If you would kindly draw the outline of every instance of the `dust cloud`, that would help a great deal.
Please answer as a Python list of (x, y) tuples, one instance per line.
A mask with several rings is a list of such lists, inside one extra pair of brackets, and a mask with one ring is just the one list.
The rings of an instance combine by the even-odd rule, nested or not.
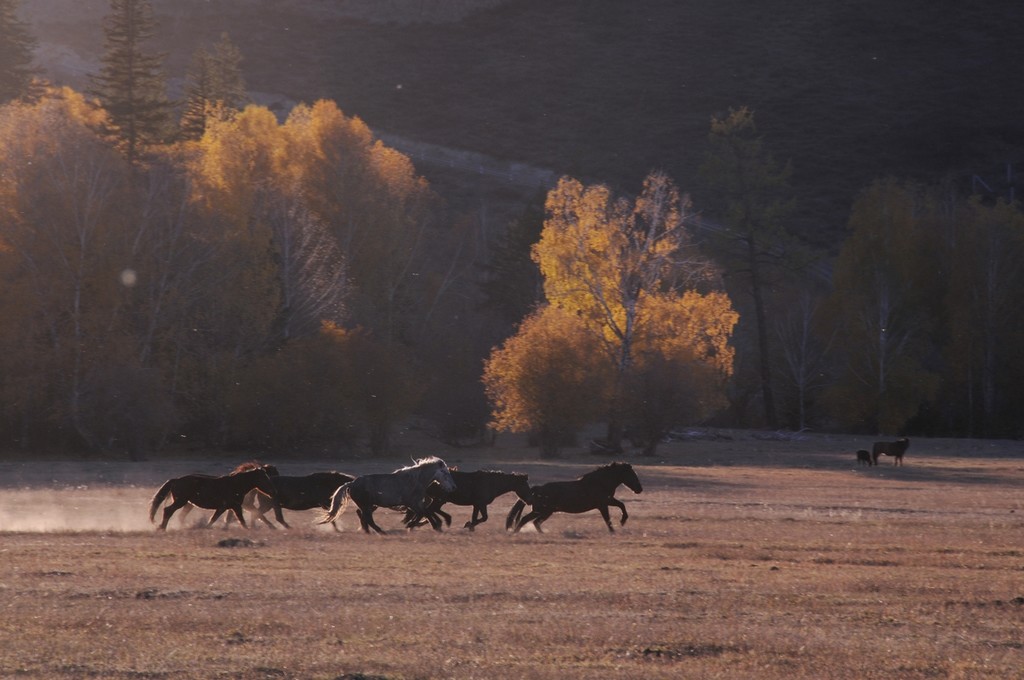
[[(166, 479), (190, 473), (225, 474), (231, 469), (231, 462), (216, 460), (187, 460), (168, 462), (144, 462), (86, 461), (61, 460), (57, 461), (0, 461), (0, 532), (74, 532), (97, 531), (122, 532), (153, 531), (156, 526), (149, 521), (149, 506), (155, 492)], [(208, 518), (208, 511), (194, 511), (188, 516), (186, 525), (175, 515), (169, 528), (192, 527)]]
[(148, 515), (149, 503), (153, 492), (149, 490), (108, 488), (57, 488), (0, 490), (0, 532), (10, 532), (153, 531)]

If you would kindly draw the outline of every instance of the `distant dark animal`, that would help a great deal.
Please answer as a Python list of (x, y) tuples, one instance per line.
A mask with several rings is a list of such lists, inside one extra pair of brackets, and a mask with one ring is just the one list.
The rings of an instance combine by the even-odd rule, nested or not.
[[(430, 500), (426, 491), (431, 482), (438, 482), (442, 491), (451, 492), (457, 488), (447, 465), (441, 458), (431, 457), (416, 461), (414, 465), (399, 469), (391, 473), (365, 475), (340, 486), (333, 495), (330, 506), (319, 523), (333, 522), (344, 512), (350, 501), (355, 502), (362, 529), (367, 533), (372, 529), (381, 535), (385, 532), (373, 521), (373, 511), (378, 507), (387, 507), (400, 510), (411, 510), (418, 514), (423, 514)], [(434, 529), (440, 531), (439, 521), (427, 515)]]
[(169, 495), (173, 501), (164, 508), (163, 519), (159, 529), (164, 530), (175, 511), (190, 504), (215, 511), (207, 524), (213, 524), (226, 510), (231, 510), (242, 526), (247, 527), (242, 512), (242, 504), (246, 495), (254, 489), (272, 498), (275, 492), (267, 467), (262, 466), (223, 476), (212, 476), (195, 474), (171, 479), (164, 483), (153, 497), (150, 508), (150, 516), (151, 522), (155, 521), (156, 511)]
[(856, 453), (858, 464), (870, 466), (873, 465), (872, 457), (871, 453), (866, 450), (858, 450)]
[(599, 510), (610, 532), (614, 532), (609, 513), (609, 506), (617, 506), (622, 512), (620, 524), (624, 525), (628, 517), (624, 504), (613, 496), (620, 484), (626, 486), (635, 493), (642, 493), (642, 485), (631, 465), (623, 462), (616, 462), (598, 468), (573, 481), (553, 482), (530, 488), (532, 510), (526, 514), (522, 514), (527, 502), (521, 499), (514, 504), (506, 519), (506, 530), (513, 529), (517, 532), (526, 524), (532, 522), (537, 530), (541, 532), (541, 524), (555, 512), (580, 513), (595, 509)]
[(909, 438), (900, 438), (893, 442), (875, 442), (872, 451), (872, 459), (874, 464), (878, 465), (878, 459), (880, 455), (886, 455), (894, 457), (894, 466), (903, 464), (903, 457), (909, 445)]
[(504, 493), (515, 492), (523, 501), (530, 502), (530, 489), (527, 474), (483, 470), (468, 472), (452, 470), (451, 474), (456, 486), (455, 491), (445, 493), (435, 481), (429, 486), (427, 492), (430, 502), (422, 514), (412, 512), (408, 512), (404, 522), (410, 527), (419, 526), (428, 515), (442, 516), (446, 524), (451, 525), (451, 516), (440, 509), (447, 503), (473, 507), (472, 517), (463, 527), (474, 531), (475, 526), (488, 520), (487, 506)]

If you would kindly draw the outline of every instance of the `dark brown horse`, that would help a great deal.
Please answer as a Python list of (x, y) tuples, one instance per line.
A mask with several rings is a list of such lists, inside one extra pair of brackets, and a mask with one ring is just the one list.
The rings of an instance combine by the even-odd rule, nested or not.
[[(406, 525), (410, 527), (419, 526), (424, 518), (430, 515), (440, 516), (450, 526), (452, 517), (441, 509), (445, 503), (473, 507), (472, 517), (463, 527), (471, 530), (488, 519), (487, 506), (504, 493), (515, 492), (520, 498), (528, 503), (530, 499), (530, 489), (527, 474), (483, 470), (464, 472), (452, 469), (451, 474), (456, 486), (455, 490), (447, 493), (441, 490), (439, 484), (433, 483), (427, 488), (427, 495), (432, 499), (423, 513), (408, 512), (405, 519)], [(431, 524), (436, 526), (436, 522), (431, 520)]]
[(600, 512), (610, 532), (614, 532), (609, 512), (609, 506), (617, 506), (621, 511), (620, 525), (624, 525), (628, 517), (624, 504), (613, 496), (619, 485), (625, 485), (635, 493), (642, 493), (642, 485), (631, 465), (623, 462), (615, 462), (586, 473), (575, 481), (553, 482), (530, 488), (532, 510), (524, 516), (522, 513), (527, 502), (521, 499), (514, 504), (506, 519), (506, 530), (513, 529), (517, 532), (526, 524), (532, 522), (539, 533), (541, 524), (555, 512), (580, 513), (596, 509)]
[[(290, 528), (283, 515), (282, 508), (297, 511), (310, 510), (316, 508), (329, 510), (332, 497), (339, 487), (355, 480), (354, 476), (332, 471), (330, 472), (318, 472), (302, 476), (270, 476), (276, 493), (272, 499), (258, 492), (251, 492), (246, 497), (244, 505), (254, 513), (252, 521), (263, 521), (268, 527), (275, 528), (265, 516), (266, 512), (273, 509), (276, 521), (286, 528)], [(336, 523), (332, 521), (331, 525), (339, 532)]]
[(214, 476), (195, 474), (171, 479), (164, 483), (153, 497), (150, 508), (150, 520), (154, 523), (157, 510), (169, 495), (173, 501), (164, 508), (163, 519), (159, 529), (164, 530), (175, 511), (190, 504), (215, 511), (207, 524), (213, 524), (226, 510), (231, 510), (242, 526), (247, 527), (242, 512), (242, 504), (246, 495), (254, 489), (272, 498), (275, 491), (266, 465), (223, 476)]
[(869, 466), (873, 465), (872, 457), (870, 452), (864, 449), (856, 451), (856, 457), (859, 465), (865, 465)]
[(910, 443), (908, 438), (904, 437), (892, 442), (875, 442), (872, 451), (872, 459), (874, 464), (878, 465), (878, 459), (880, 455), (886, 455), (894, 457), (894, 466), (903, 464), (903, 457)]

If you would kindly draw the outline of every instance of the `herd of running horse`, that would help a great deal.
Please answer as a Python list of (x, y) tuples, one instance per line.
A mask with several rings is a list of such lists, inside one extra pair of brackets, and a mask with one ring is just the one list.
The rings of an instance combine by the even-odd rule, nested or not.
[[(215, 511), (207, 523), (212, 524), (229, 509), (244, 528), (243, 507), (252, 510), (254, 519), (274, 528), (264, 514), (272, 510), (278, 523), (287, 528), (282, 509), (300, 511), (321, 508), (324, 512), (318, 523), (330, 523), (338, 531), (337, 520), (352, 502), (364, 532), (386, 533), (373, 519), (374, 509), (383, 507), (405, 512), (403, 524), (410, 529), (428, 522), (437, 532), (451, 523), (451, 516), (441, 508), (447, 503), (473, 507), (472, 517), (464, 526), (471, 530), (488, 519), (487, 506), (502, 494), (515, 493), (518, 497), (506, 519), (506, 530), (518, 531), (531, 522), (536, 529), (555, 512), (580, 513), (598, 509), (610, 532), (615, 532), (608, 508), (615, 506), (621, 511), (620, 525), (629, 518), (624, 504), (613, 495), (621, 484), (638, 494), (643, 488), (630, 463), (615, 462), (597, 468), (572, 481), (557, 481), (531, 487), (526, 474), (484, 470), (466, 473), (450, 467), (439, 457), (428, 457), (391, 473), (369, 474), (357, 477), (337, 472), (319, 472), (303, 476), (281, 476), (276, 467), (253, 462), (244, 463), (226, 476), (192, 474), (167, 480), (155, 494), (150, 505), (150, 521), (169, 497), (159, 529), (164, 530), (177, 509), (185, 516), (194, 506)], [(880, 455), (893, 456), (895, 465), (900, 465), (910, 442), (906, 437), (892, 442), (875, 442), (872, 451), (858, 450), (857, 459), (860, 464), (877, 465)]]
[(374, 509), (384, 507), (405, 512), (403, 524), (410, 529), (428, 522), (438, 532), (451, 523), (451, 516), (441, 508), (447, 503), (473, 507), (472, 517), (464, 526), (471, 530), (488, 519), (487, 508), (498, 496), (514, 492), (518, 497), (506, 519), (506, 530), (518, 531), (530, 522), (540, 532), (542, 523), (556, 512), (577, 513), (599, 510), (610, 532), (614, 531), (608, 507), (615, 506), (621, 510), (620, 524), (625, 524), (628, 517), (624, 504), (613, 495), (621, 484), (638, 494), (643, 487), (630, 463), (616, 462), (598, 467), (573, 481), (557, 481), (531, 487), (526, 474), (484, 470), (465, 472), (449, 467), (441, 458), (429, 457), (390, 473), (370, 474), (356, 477), (338, 472), (319, 472), (303, 476), (281, 476), (275, 466), (246, 462), (227, 475), (217, 476), (194, 474), (167, 480), (154, 495), (150, 507), (150, 520), (155, 522), (158, 509), (168, 500), (159, 529), (164, 530), (177, 509), (185, 516), (194, 506), (214, 511), (207, 524), (212, 524), (229, 509), (243, 527), (247, 526), (243, 514), (243, 507), (252, 510), (254, 520), (274, 527), (264, 514), (273, 510), (276, 521), (288, 528), (282, 509), (299, 511), (319, 508), (324, 511), (318, 523), (330, 523), (338, 531), (337, 521), (349, 504), (354, 502), (363, 532), (386, 533), (373, 519)]

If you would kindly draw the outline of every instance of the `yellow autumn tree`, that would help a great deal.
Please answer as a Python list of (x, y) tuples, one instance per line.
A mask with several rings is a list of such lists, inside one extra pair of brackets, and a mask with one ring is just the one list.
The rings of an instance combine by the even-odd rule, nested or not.
[(703, 304), (714, 281), (714, 267), (696, 250), (686, 223), (691, 205), (666, 174), (655, 172), (648, 175), (636, 199), (617, 198), (603, 185), (585, 186), (575, 179), (563, 178), (547, 197), (545, 228), (532, 253), (544, 279), (544, 290), (549, 304), (577, 314), (600, 340), (615, 369), (608, 412), (608, 444), (614, 451), (620, 447), (622, 421), (627, 409), (627, 381), (640, 354), (670, 356), (673, 343), (690, 343), (694, 359), (714, 366), (725, 378), (732, 373), (732, 354), (724, 349), (738, 317), (723, 294), (717, 293), (714, 320), (724, 341), (720, 348), (702, 345), (694, 327), (680, 336), (658, 332), (658, 325), (673, 315), (686, 315), (696, 302)]
[[(652, 398), (640, 377), (664, 371), (669, 366), (686, 368), (688, 378), (671, 387), (680, 393), (670, 401), (678, 406), (686, 399), (691, 408), (669, 408), (658, 421), (676, 424), (683, 419), (703, 419), (721, 405), (726, 379), (731, 375), (734, 355), (728, 341), (738, 318), (726, 294), (715, 290), (714, 267), (696, 250), (686, 225), (689, 202), (664, 173), (650, 173), (636, 199), (618, 198), (604, 185), (588, 186), (565, 176), (547, 196), (545, 228), (531, 255), (541, 270), (548, 305), (573, 321), (572, 330), (590, 337), (609, 369), (605, 387), (601, 390), (603, 414), (608, 418), (608, 447), (618, 451), (625, 419), (636, 422), (639, 415), (662, 404), (643, 405)], [(505, 415), (510, 398), (495, 404), (495, 423), (508, 425)], [(511, 345), (530, 355), (529, 343)]]
[(421, 305), (411, 296), (417, 288), (411, 279), (423, 272), (424, 246), (430, 239), (426, 234), (435, 197), (426, 180), (417, 174), (409, 158), (379, 141), (360, 118), (345, 115), (333, 101), (321, 100), (309, 105), (297, 105), (279, 129), (285, 143), (279, 181), (284, 191), (300, 196), (306, 209), (323, 225), (345, 255), (347, 279), (352, 283), (348, 305), (352, 317), (387, 341), (402, 337), (404, 316)]
[(601, 415), (601, 406), (606, 400), (606, 390), (609, 383), (610, 366), (598, 340), (575, 314), (553, 306), (545, 306), (524, 320), (515, 334), (494, 350), (485, 363), (483, 378), (486, 393), (493, 407), (493, 428), (506, 431), (535, 433), (539, 442), (542, 456), (555, 457), (561, 445), (572, 438), (581, 426)]
[[(203, 136), (191, 149), (195, 199), (225, 223), (222, 236), (236, 244), (228, 251), (247, 268), (224, 267), (243, 276), (233, 290), (248, 290), (245, 300), (258, 301), (263, 337), (273, 332), (266, 345), (274, 346), (319, 333), (323, 324), (363, 326), (376, 343), (398, 357), (402, 315), (419, 308), (414, 299), (425, 228), (434, 194), (406, 156), (383, 145), (360, 119), (344, 115), (334, 102), (322, 100), (310, 105), (298, 104), (282, 124), (267, 108), (252, 105), (231, 118), (210, 120)], [(366, 409), (373, 449), (386, 450), (392, 423), (409, 409), (400, 396), (385, 400), (380, 388), (368, 398), (380, 409)], [(238, 299), (226, 291), (225, 302)]]
[(738, 317), (725, 293), (717, 291), (702, 293), (687, 289), (680, 295), (653, 294), (645, 299), (646, 321), (637, 332), (633, 362), (624, 379), (624, 415), (634, 444), (642, 447), (645, 455), (654, 455), (657, 445), (679, 423), (699, 422), (726, 405), (725, 393), (726, 383), (732, 373), (735, 351), (729, 342)]

